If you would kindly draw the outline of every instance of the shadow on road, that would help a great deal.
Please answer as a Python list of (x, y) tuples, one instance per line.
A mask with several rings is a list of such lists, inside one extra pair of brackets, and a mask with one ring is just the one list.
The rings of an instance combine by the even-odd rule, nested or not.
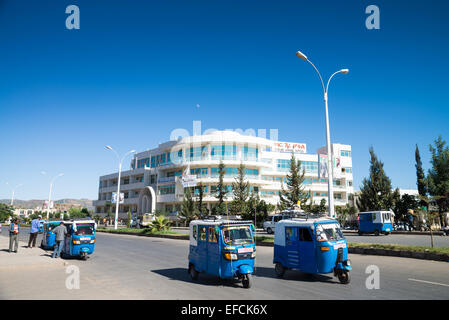
[(175, 280), (198, 284), (202, 285), (213, 286), (220, 286), (237, 287), (241, 287), (241, 282), (236, 279), (221, 279), (217, 277), (205, 274), (199, 274), (198, 280), (192, 280), (189, 275), (186, 268), (169, 268), (171, 269), (150, 270), (153, 272), (166, 277), (171, 280)]
[(334, 281), (334, 277), (320, 274), (309, 274), (296, 270), (287, 270), (282, 278), (278, 278), (275, 273), (274, 268), (260, 267), (256, 266), (256, 270), (254, 274), (255, 276), (260, 277), (279, 279), (290, 280), (294, 280), (304, 282), (322, 282), (333, 283)]

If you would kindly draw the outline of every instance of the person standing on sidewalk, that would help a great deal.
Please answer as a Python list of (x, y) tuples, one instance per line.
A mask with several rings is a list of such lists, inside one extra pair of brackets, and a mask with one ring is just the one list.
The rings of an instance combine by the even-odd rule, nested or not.
[(33, 248), (36, 246), (36, 241), (40, 226), (40, 219), (43, 217), (40, 215), (39, 214), (38, 218), (33, 219), (31, 223), (30, 234), (28, 245), (28, 248), (31, 248), (31, 243)]
[(55, 258), (60, 257), (60, 256), (63, 244), (64, 246), (65, 237), (67, 234), (67, 230), (62, 221), (59, 226), (53, 229), (52, 233), (56, 234), (55, 239), (56, 244), (54, 250), (52, 257)]
[(13, 250), (13, 244), (14, 246), (14, 252), (16, 253), (18, 252), (18, 248), (19, 234), (20, 228), (18, 220), (19, 219), (15, 219), (10, 225), (9, 234), (10, 235), (9, 250), (10, 254)]

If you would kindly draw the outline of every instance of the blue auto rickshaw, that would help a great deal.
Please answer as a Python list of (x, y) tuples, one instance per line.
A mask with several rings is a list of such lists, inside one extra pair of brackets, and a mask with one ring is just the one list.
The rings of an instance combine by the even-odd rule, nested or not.
[(276, 225), (274, 243), (274, 256), (275, 272), (278, 277), (283, 277), (286, 270), (291, 269), (299, 270), (304, 273), (315, 274), (320, 274), (333, 273), (338, 278), (341, 283), (346, 284), (350, 282), (349, 272), (352, 268), (348, 255), (348, 247), (347, 242), (340, 228), (338, 221), (327, 217), (317, 217), (313, 218), (306, 217), (302, 218), (295, 218), (279, 221)]
[(364, 233), (374, 233), (377, 237), (381, 233), (386, 234), (384, 235), (389, 235), (393, 229), (393, 225), (392, 223), (394, 215), (393, 211), (373, 211), (369, 212), (363, 212), (359, 213), (359, 227), (358, 234), (361, 235)]
[(43, 235), (42, 239), (41, 246), (44, 249), (52, 249), (54, 248), (56, 244), (55, 239), (56, 235), (52, 232), (55, 227), (59, 226), (62, 220), (51, 220), (53, 221), (44, 222), (42, 229), (43, 231)]
[(63, 223), (67, 229), (67, 236), (63, 247), (61, 252), (62, 256), (67, 257), (79, 257), (85, 260), (87, 259), (89, 255), (93, 254), (95, 246), (96, 238), (96, 223), (94, 220), (76, 219), (71, 221)]
[(38, 233), (41, 233), (39, 234), (43, 233), (43, 226), (46, 221), (45, 219), (41, 219), (39, 222), (39, 228)]
[(254, 226), (251, 221), (217, 220), (213, 219), (195, 220), (190, 223), (190, 242), (188, 271), (193, 281), (198, 278), (199, 273), (203, 273), (216, 276), (222, 279), (230, 279), (237, 278), (241, 280), (244, 288), (250, 288), (252, 284), (252, 274), (254, 271), (254, 263), (256, 255), (256, 250), (254, 240)]

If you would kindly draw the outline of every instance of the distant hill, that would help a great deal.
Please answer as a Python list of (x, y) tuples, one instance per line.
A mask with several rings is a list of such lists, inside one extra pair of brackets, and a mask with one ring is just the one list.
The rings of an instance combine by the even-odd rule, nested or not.
[[(17, 208), (29, 209), (33, 209), (37, 207), (42, 207), (44, 203), (45, 200), (23, 200), (15, 199), (14, 202), (14, 206)], [(94, 209), (93, 205), (93, 201), (88, 199), (63, 199), (59, 200), (56, 200), (53, 202), (57, 203), (76, 204), (80, 205), (85, 208), (92, 210)], [(12, 203), (10, 199), (0, 199), (0, 203), (4, 203), (8, 204)]]

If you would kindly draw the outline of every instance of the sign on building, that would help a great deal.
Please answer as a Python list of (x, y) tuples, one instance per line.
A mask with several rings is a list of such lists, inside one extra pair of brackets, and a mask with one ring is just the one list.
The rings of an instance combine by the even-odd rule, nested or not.
[[(115, 192), (112, 193), (111, 203), (116, 203), (117, 199), (117, 193)], [(120, 199), (119, 204), (123, 204), (124, 202), (124, 193), (120, 193)]]
[(292, 153), (290, 152), (299, 153), (306, 153), (306, 144), (301, 143), (281, 142), (274, 142), (273, 147), (274, 150), (275, 148), (275, 151), (282, 152), (287, 152)]

